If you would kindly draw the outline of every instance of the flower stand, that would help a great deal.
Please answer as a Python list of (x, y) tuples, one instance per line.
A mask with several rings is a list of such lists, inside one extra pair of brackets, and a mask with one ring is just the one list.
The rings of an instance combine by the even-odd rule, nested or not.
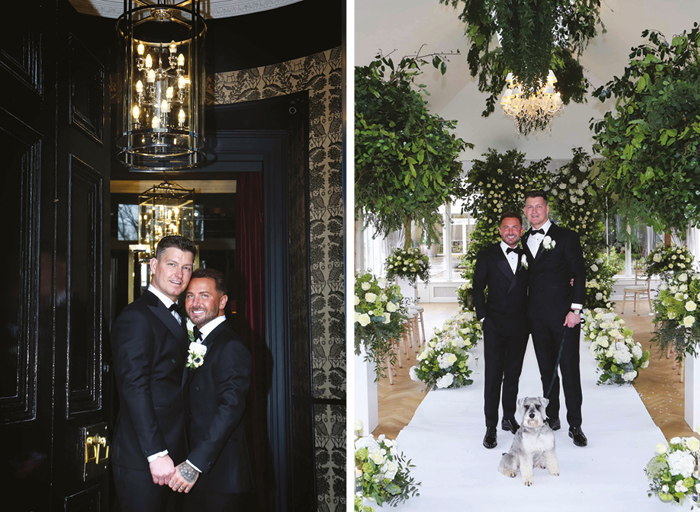
[(689, 426), (694, 430), (700, 426), (700, 357), (697, 356), (693, 357), (688, 354), (684, 357), (685, 365), (685, 419)]

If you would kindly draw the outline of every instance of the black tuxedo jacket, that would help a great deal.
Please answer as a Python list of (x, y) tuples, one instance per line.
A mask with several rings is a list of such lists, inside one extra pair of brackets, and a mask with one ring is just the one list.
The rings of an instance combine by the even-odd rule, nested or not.
[(203, 343), (208, 347), (202, 364), (198, 369), (185, 369), (185, 375), (180, 374), (187, 389), (184, 395), (189, 396), (188, 402), (187, 429), (190, 452), (186, 458), (202, 472), (196, 484), (200, 491), (223, 493), (241, 493), (252, 489), (252, 475), (246, 439), (244, 415), (246, 406), (246, 395), (249, 387), (252, 365), (251, 356), (231, 327), (225, 321), (207, 335)]
[(115, 428), (112, 457), (115, 464), (134, 469), (149, 469), (147, 457), (167, 449), (175, 464), (184, 460), (186, 453), (186, 440), (184, 426), (184, 407), (182, 395), (182, 369), (186, 363), (187, 343), (187, 333), (185, 327), (181, 326), (162, 302), (153, 293), (146, 291), (141, 297), (127, 306), (115, 321), (112, 330), (112, 352), (117, 386), (120, 397), (120, 409)]
[[(553, 223), (546, 235), (551, 237), (555, 242), (554, 248), (546, 250), (543, 242), (535, 256), (530, 252), (527, 242), (530, 235), (529, 231), (522, 237), (522, 244), (528, 258), (529, 270), (529, 291), (530, 301), (529, 314), (530, 318), (555, 322), (559, 325), (563, 324), (565, 318), (573, 303), (584, 305), (586, 293), (585, 284), (586, 280), (585, 269), (585, 263), (579, 236), (576, 232), (559, 226)], [(575, 283), (570, 286), (572, 277)]]
[[(478, 252), (473, 279), (473, 288), (472, 297), (478, 318), (502, 317), (507, 315), (511, 320), (502, 325), (497, 321), (498, 326), (507, 330), (510, 328), (519, 329), (526, 316), (527, 309), (528, 277), (528, 272), (521, 264), (522, 255), (519, 255), (515, 275), (512, 271), (499, 242)], [(488, 288), (487, 297), (484, 291)]]

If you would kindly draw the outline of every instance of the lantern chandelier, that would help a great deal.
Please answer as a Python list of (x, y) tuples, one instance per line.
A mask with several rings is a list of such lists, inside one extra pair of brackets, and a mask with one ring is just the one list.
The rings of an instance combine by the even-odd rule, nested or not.
[(119, 157), (129, 168), (155, 170), (189, 169), (204, 162), (204, 107), (205, 85), (204, 60), (204, 38), (206, 26), (200, 14), (200, 0), (187, 0), (171, 5), (152, 3), (148, 0), (125, 0), (125, 11), (116, 24), (124, 45), (121, 100), (122, 105), (120, 135), (118, 141)]
[(201, 240), (202, 222), (196, 222), (197, 212), (194, 203), (194, 189), (187, 189), (175, 183), (170, 183), (166, 181), (152, 187), (139, 195), (139, 244), (147, 247), (142, 258), (146, 261), (155, 256), (155, 248), (158, 242), (165, 236), (178, 235), (194, 240)]
[(522, 87), (512, 73), (508, 73), (506, 79), (508, 84), (501, 101), (503, 112), (506, 116), (513, 118), (517, 131), (521, 134), (526, 135), (535, 130), (551, 129), (551, 121), (563, 110), (563, 103), (559, 93), (555, 92), (554, 85), (557, 80), (552, 70), (550, 70), (547, 79), (547, 83), (538, 90), (527, 95), (523, 92)]

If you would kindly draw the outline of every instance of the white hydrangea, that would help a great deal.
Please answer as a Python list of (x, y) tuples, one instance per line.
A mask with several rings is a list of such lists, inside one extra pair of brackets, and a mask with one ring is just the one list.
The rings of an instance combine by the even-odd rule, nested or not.
[(454, 380), (454, 375), (451, 373), (447, 373), (442, 377), (438, 379), (437, 378), (436, 384), (437, 388), (441, 389), (450, 387), (451, 386)]
[(418, 377), (416, 372), (417, 368), (417, 367), (414, 366), (409, 369), (409, 375), (411, 380), (416, 382), (420, 380)]
[(690, 453), (683, 451), (676, 451), (667, 455), (667, 461), (669, 465), (669, 469), (672, 475), (681, 475), (685, 478), (690, 477), (694, 471), (695, 463), (695, 459)]
[(453, 353), (447, 353), (441, 354), (438, 358), (438, 364), (441, 369), (448, 369), (456, 362), (457, 358)]
[(636, 377), (637, 376), (637, 372), (633, 370), (634, 371), (627, 372), (622, 375), (622, 377), (625, 382), (629, 382), (633, 381)]

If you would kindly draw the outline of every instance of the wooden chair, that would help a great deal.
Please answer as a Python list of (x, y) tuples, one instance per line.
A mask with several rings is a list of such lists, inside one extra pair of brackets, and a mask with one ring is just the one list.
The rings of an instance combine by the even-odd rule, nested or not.
[(418, 342), (418, 346), (419, 348), (425, 345), (427, 341), (425, 333), (425, 327), (423, 315), (424, 307), (416, 305), (412, 305), (407, 309), (416, 315), (416, 324), (419, 328), (416, 329), (417, 332), (416, 335)]
[[(641, 299), (646, 298), (648, 301), (650, 314), (653, 313), (650, 290), (650, 277), (645, 274), (645, 269), (638, 261), (635, 267), (635, 280), (634, 285), (625, 287), (623, 289), (623, 301), (622, 314), (624, 314), (625, 304), (629, 294), (632, 294), (634, 303), (633, 311), (636, 312), (637, 299)], [(646, 281), (646, 284), (641, 282)]]

